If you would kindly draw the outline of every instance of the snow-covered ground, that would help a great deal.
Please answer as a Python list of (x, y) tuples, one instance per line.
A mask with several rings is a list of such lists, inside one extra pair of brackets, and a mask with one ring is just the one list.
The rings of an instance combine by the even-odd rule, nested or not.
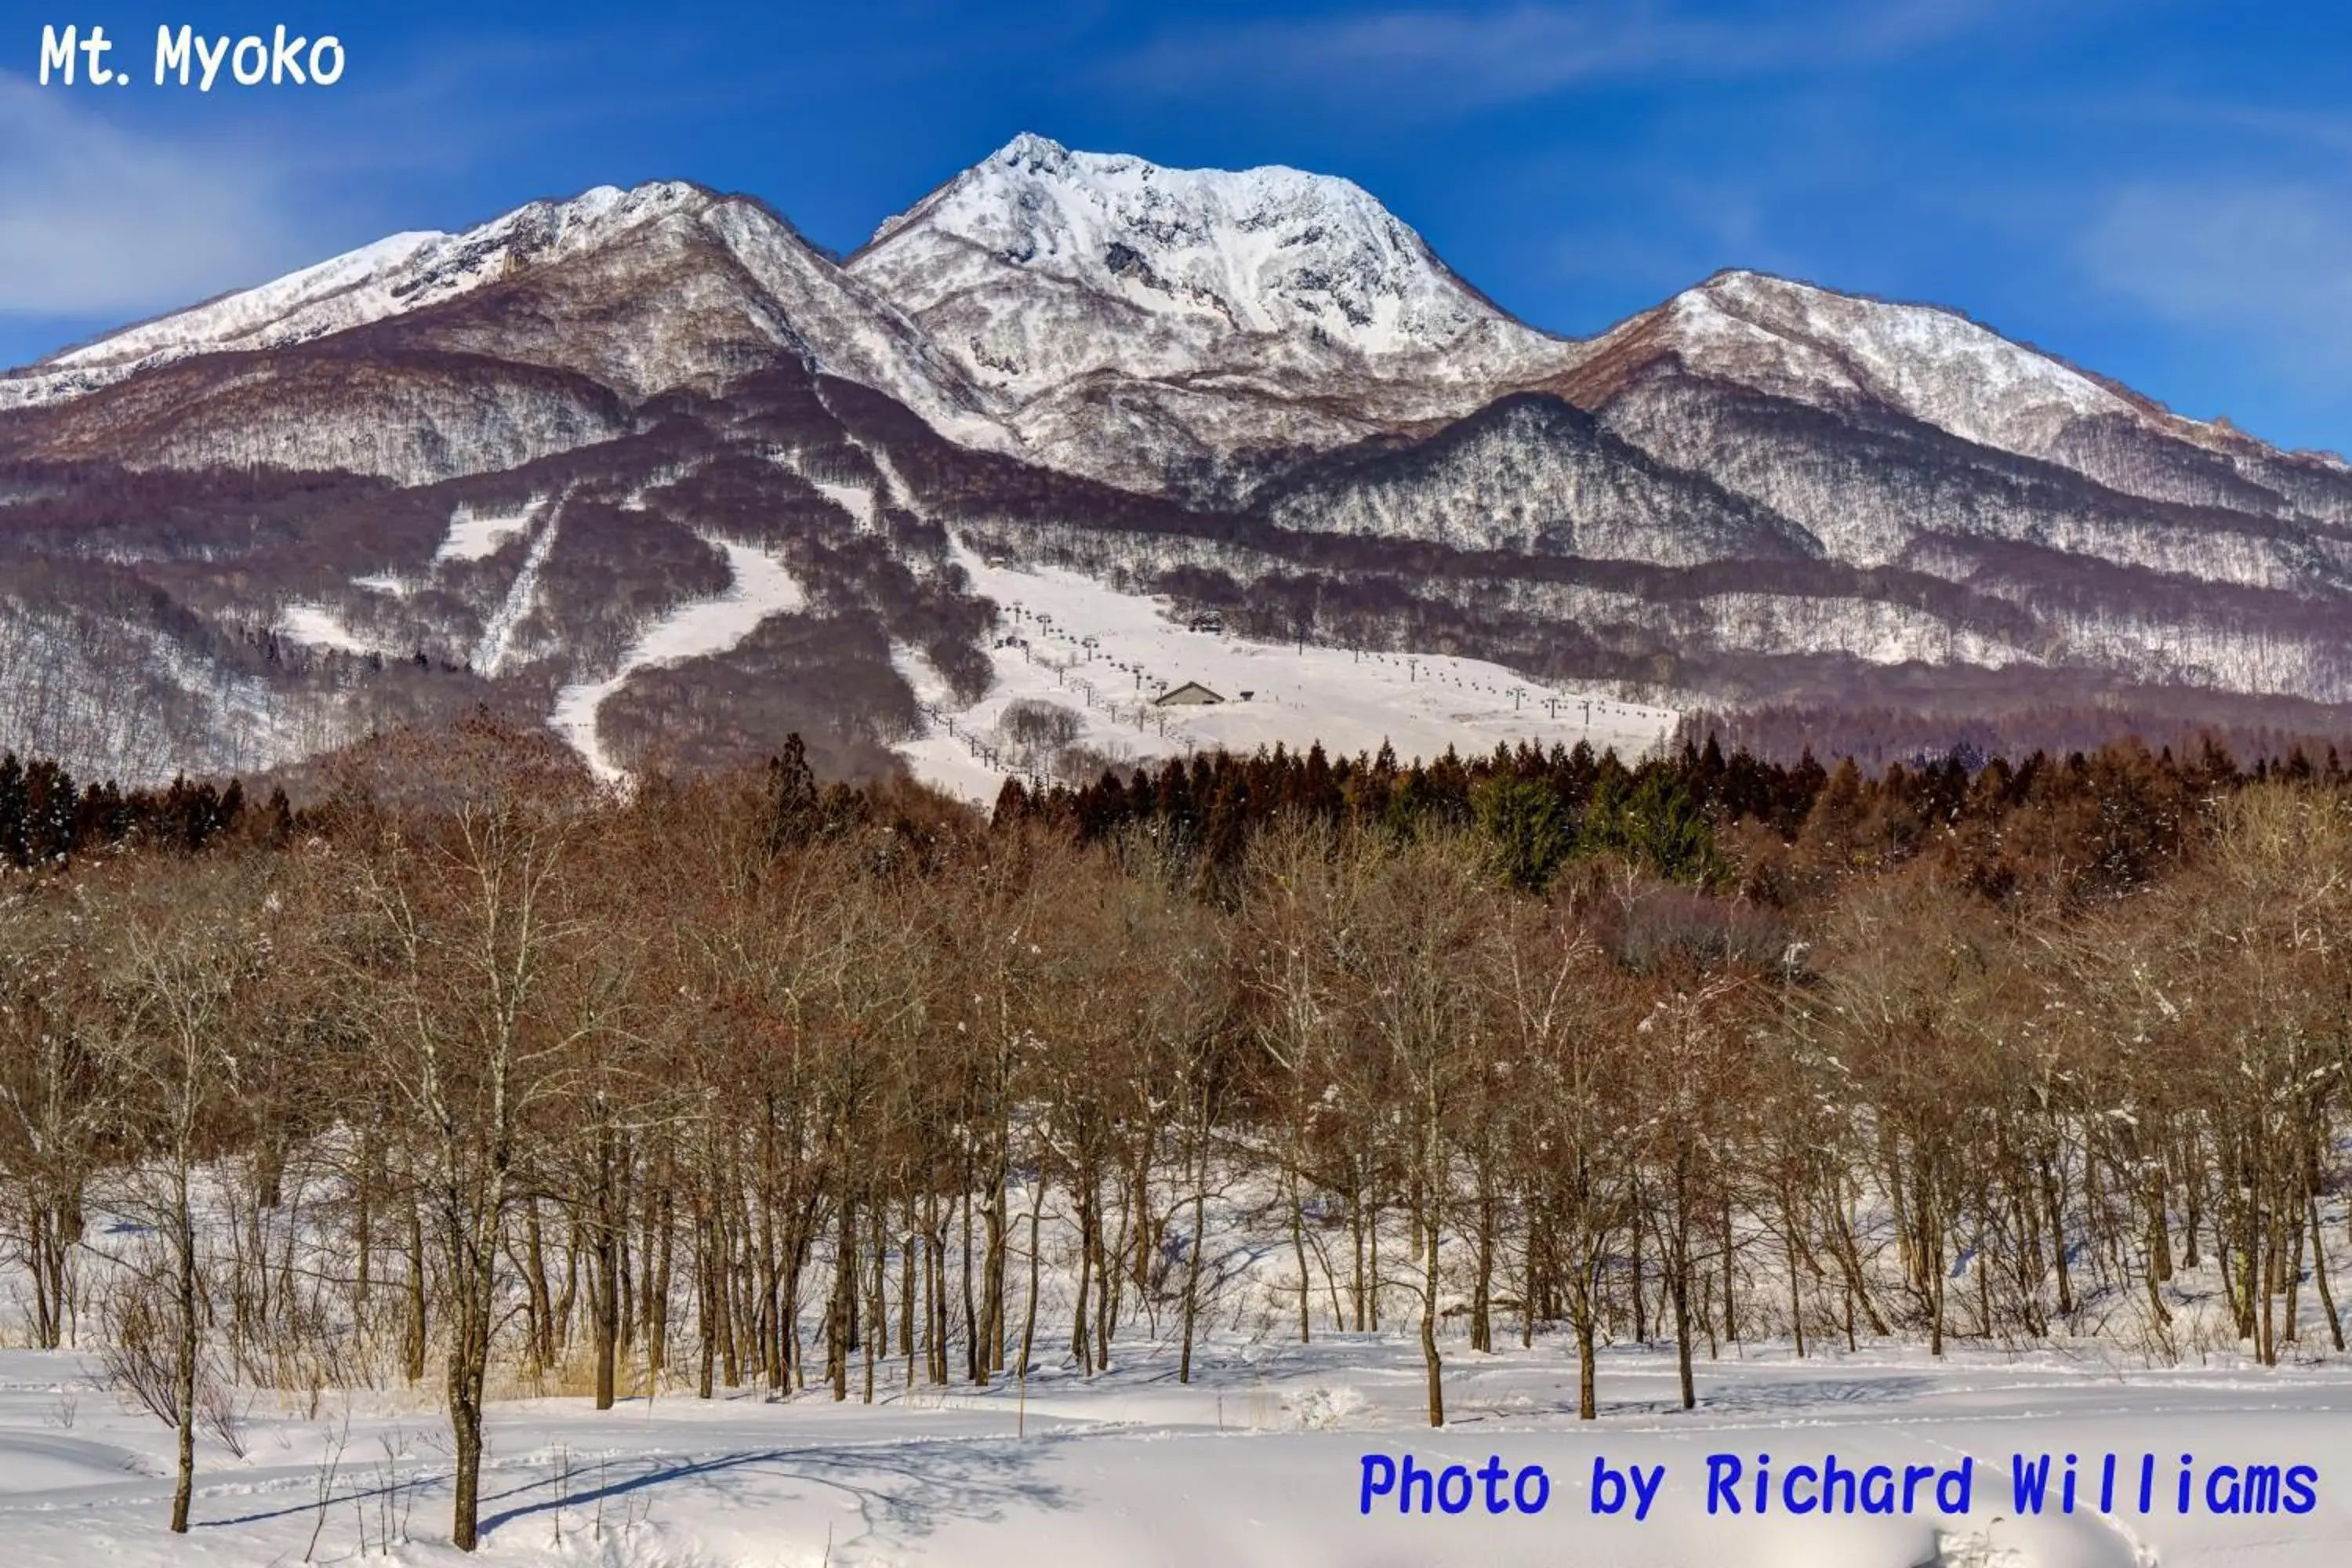
[(822, 495), (851, 515), (862, 531), (871, 531), (877, 525), (877, 501), (873, 489), (868, 487), (812, 478), (810, 481)]
[(344, 652), (362, 654), (372, 651), (371, 647), (353, 632), (335, 611), (319, 605), (297, 602), (284, 606), (275, 627), (282, 635), (305, 645), (327, 647)]
[[(2338, 1370), (2137, 1369), (2100, 1357), (1957, 1355), (1939, 1367), (1914, 1351), (1792, 1358), (1780, 1350), (1700, 1363), (1701, 1408), (1677, 1410), (1671, 1355), (1638, 1350), (1603, 1354), (1601, 1420), (1573, 1420), (1575, 1368), (1557, 1346), (1450, 1358), (1451, 1425), (1435, 1432), (1420, 1424), (1418, 1352), (1404, 1335), (1336, 1335), (1307, 1346), (1224, 1339), (1181, 1387), (1169, 1345), (1131, 1344), (1095, 1380), (1052, 1369), (1018, 1386), (906, 1391), (903, 1360), (877, 1369), (877, 1403), (835, 1405), (822, 1388), (774, 1402), (749, 1391), (706, 1404), (669, 1390), (598, 1415), (585, 1398), (531, 1398), (493, 1409), (480, 1562), (725, 1567), (807, 1563), (1099, 1564), (1688, 1563), (1841, 1568), (2336, 1564), (2352, 1559), (2352, 1380)], [(441, 1417), (423, 1395), (327, 1395), (311, 1410), (255, 1409), (240, 1460), (206, 1444), (188, 1542), (166, 1536), (171, 1434), (147, 1415), (130, 1415), (70, 1353), (0, 1353), (0, 1542), (13, 1568), (96, 1563), (452, 1563)], [(1751, 1505), (1756, 1466), (1780, 1476), (1833, 1454), (1843, 1468), (1930, 1466), (1908, 1515), (1790, 1514), (1779, 1481), (1762, 1516)], [(1427, 1468), (1505, 1467), (1494, 1513), (1482, 1480), (1464, 1511), (1401, 1514), (1393, 1494), (1364, 1499), (1365, 1476), (1408, 1455)], [(2208, 1482), (2223, 1466), (2315, 1466), (2313, 1510), (2239, 1517), (2212, 1511)], [(1594, 1467), (1664, 1474), (1643, 1519), (1592, 1511), (1616, 1492)], [(2043, 1512), (2020, 1512), (2012, 1476), (2017, 1456), (2053, 1458)], [(1709, 1456), (1741, 1460), (1743, 1512), (1708, 1512)], [(1970, 1458), (1967, 1510), (1941, 1513), (1931, 1491)], [(2078, 1456), (2075, 1511), (2059, 1510), (2065, 1455)], [(2120, 1457), (2108, 1512), (2097, 1508), (2103, 1456)], [(2194, 1456), (2191, 1510), (2177, 1510), (2181, 1455)], [(2142, 1456), (2153, 1453), (2155, 1482), (2146, 1515), (2137, 1497)]]
[[(1785, 1337), (1696, 1338), (1696, 1410), (1681, 1409), (1672, 1344), (1602, 1343), (1596, 1422), (1579, 1422), (1573, 1339), (1550, 1323), (1524, 1349), (1507, 1256), (1491, 1353), (1472, 1352), (1456, 1289), (1440, 1295), (1446, 1426), (1427, 1426), (1415, 1291), (1393, 1279), (1370, 1293), (1381, 1331), (1336, 1332), (1351, 1293), (1316, 1238), (1307, 1279), (1312, 1342), (1297, 1337), (1300, 1277), (1265, 1184), (1234, 1179), (1207, 1205), (1201, 1329), (1190, 1384), (1179, 1384), (1181, 1273), (1126, 1293), (1107, 1370), (1088, 1376), (1072, 1358), (1078, 1237), (1060, 1193), (1042, 1204), (1035, 1355), (1028, 1378), (970, 1385), (951, 1299), (944, 1388), (896, 1352), (906, 1304), (895, 1249), (878, 1271), (894, 1298), (867, 1403), (865, 1352), (852, 1352), (845, 1404), (821, 1382), (777, 1398), (753, 1384), (698, 1400), (682, 1271), (667, 1373), (646, 1397), (643, 1346), (623, 1356), (614, 1410), (593, 1409), (583, 1330), (567, 1365), (530, 1388), (509, 1355), (493, 1371), (478, 1562), (611, 1568), (833, 1568), (833, 1564), (1098, 1565), (1621, 1564), (1628, 1568), (2329, 1568), (2352, 1560), (2352, 1372), (2305, 1292), (2280, 1366), (2254, 1365), (2231, 1338), (2212, 1258), (2175, 1277), (2169, 1352), (2128, 1328), (2138, 1289), (2091, 1274), (2076, 1329), (2013, 1351), (1979, 1336), (1935, 1359), (1916, 1338), (1847, 1341), (1819, 1318), (1801, 1358)], [(241, 1453), (202, 1433), (190, 1539), (167, 1535), (173, 1434), (121, 1400), (91, 1353), (0, 1350), (0, 1562), (5, 1568), (465, 1562), (448, 1544), (450, 1448), (436, 1377), (412, 1388), (365, 1337), (343, 1342), (359, 1388), (236, 1393)], [(97, 1302), (131, 1225), (94, 1188), (91, 1244), (77, 1256), (85, 1303)], [(1743, 1259), (1740, 1322), (1762, 1325), (1786, 1290), (1767, 1243)], [(0, 1334), (21, 1342), (28, 1279), (0, 1257)], [(1832, 1461), (1853, 1478), (1853, 1510), (1810, 1510)], [(825, 1259), (788, 1292), (809, 1330), (821, 1322)], [(298, 1226), (326, 1189), (293, 1189), (268, 1224)], [(1388, 1211), (1380, 1255), (1408, 1257), (1404, 1215)], [(317, 1232), (324, 1273), (349, 1267), (341, 1232)], [(2017, 1477), (2048, 1458), (2040, 1507), (2021, 1506)], [(1025, 1260), (1013, 1257), (1009, 1322), (1019, 1342)], [(1406, 1457), (1433, 1478), (1426, 1510), (1402, 1475)], [(302, 1272), (326, 1320), (341, 1294)], [(1737, 1461), (1736, 1514), (1711, 1486)], [(2267, 1509), (2231, 1512), (2252, 1483)], [(1864, 1225), (1873, 1261), (1885, 1237)]]
[(508, 539), (529, 531), (547, 505), (543, 497), (523, 507), (498, 512), (478, 513), (469, 505), (461, 503), (453, 511), (447, 533), (432, 559), (434, 563), (478, 561), (492, 555)]
[[(1022, 772), (995, 733), (1006, 707), (1023, 698), (1055, 703), (1080, 715), (1080, 743), (1118, 759), (1149, 759), (1215, 749), (1246, 752), (1280, 743), (1299, 751), (1318, 741), (1335, 757), (1393, 747), (1400, 759), (1489, 752), (1499, 742), (1572, 745), (1581, 741), (1632, 759), (1660, 744), (1677, 717), (1671, 710), (1622, 702), (1601, 693), (1544, 687), (1501, 666), (1470, 658), (1254, 641), (1223, 632), (1190, 630), (1158, 600), (1125, 594), (1075, 572), (994, 565), (965, 552), (960, 558), (976, 591), (995, 600), (1005, 616), (992, 656), (996, 682), (980, 703), (958, 708), (909, 657), (899, 664), (933, 715), (928, 734), (899, 748), (922, 778), (968, 798), (992, 801), (1005, 778)], [(1188, 682), (1200, 683), (1225, 700), (1214, 706), (1160, 706), (1159, 695)]]

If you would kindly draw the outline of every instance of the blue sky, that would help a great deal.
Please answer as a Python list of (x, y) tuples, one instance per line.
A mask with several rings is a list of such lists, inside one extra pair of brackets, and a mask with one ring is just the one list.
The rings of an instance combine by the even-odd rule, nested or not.
[[(2219, 414), (2281, 444), (2352, 449), (2352, 10), (2335, 5), (1885, 0), (1438, 5), (843, 3), (822, 5), (404, 1), (395, 5), (177, 0), (169, 7), (95, 0), (0, 0), (0, 363), (21, 363), (115, 323), (264, 279), (397, 229), (463, 227), (536, 196), (674, 175), (764, 196), (819, 242), (840, 249), (1019, 131), (1183, 165), (1282, 163), (1356, 178), (1421, 230), (1463, 276), (1538, 326), (1584, 335), (1727, 266), (1752, 266), (1849, 289), (1947, 303), (2202, 417)], [(148, 85), (156, 22), (215, 32), (335, 32), (349, 49), (348, 74), (332, 89), (179, 92)], [(34, 86), (42, 23), (103, 24), (142, 80), (128, 89)]]

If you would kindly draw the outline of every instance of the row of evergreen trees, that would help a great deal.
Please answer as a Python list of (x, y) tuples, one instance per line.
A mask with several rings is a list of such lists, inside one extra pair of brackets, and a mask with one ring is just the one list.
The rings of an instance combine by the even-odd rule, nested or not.
[[(1228, 880), (1255, 834), (1286, 816), (1381, 828), (1404, 838), (1433, 828), (1475, 829), (1492, 842), (1513, 883), (1539, 891), (1574, 858), (1613, 855), (1674, 880), (1736, 889), (1774, 904), (1789, 903), (1804, 883), (1853, 866), (1898, 863), (1932, 847), (1953, 858), (1979, 890), (1999, 897), (2057, 873), (2074, 891), (2116, 891), (2143, 883), (2182, 848), (2201, 805), (2267, 778), (2334, 786), (2348, 776), (2333, 747), (2315, 761), (2302, 751), (2245, 766), (2210, 739), (2187, 757), (2123, 740), (2087, 753), (1980, 759), (1956, 753), (1865, 773), (1850, 758), (1826, 768), (1807, 752), (1792, 764), (1723, 749), (1714, 737), (1633, 764), (1587, 746), (1498, 746), (1492, 753), (1400, 762), (1392, 750), (1333, 759), (1319, 747), (1204, 753), (1036, 792), (1008, 779), (994, 806), (994, 824), (1055, 823), (1096, 844), (1139, 829), (1200, 869), (1211, 888)], [(78, 781), (56, 760), (0, 754), (0, 868), (60, 868), (75, 857), (133, 843), (194, 851), (239, 828), (282, 839), (299, 820), (281, 787), (255, 813), (242, 782), (175, 781), (161, 790)], [(866, 818), (876, 795), (840, 784), (821, 790), (796, 735), (770, 769), (780, 812), (809, 827)]]
[[(1522, 743), (1481, 755), (1400, 763), (1393, 752), (1332, 759), (1320, 748), (1203, 754), (1105, 775), (1092, 784), (1034, 791), (1009, 779), (995, 804), (996, 824), (1038, 821), (1063, 824), (1087, 843), (1106, 842), (1139, 828), (1216, 879), (1229, 875), (1255, 834), (1286, 816), (1380, 827), (1406, 838), (1431, 828), (1475, 828), (1492, 841), (1514, 883), (1535, 891), (1577, 856), (1612, 856), (1635, 862), (1671, 880), (1724, 886), (1786, 904), (1801, 883), (1852, 867), (1898, 863), (1932, 847), (1950, 856), (1979, 890), (1999, 897), (2054, 872), (2075, 892), (2112, 892), (2142, 884), (2181, 850), (2201, 804), (2269, 778), (2336, 785), (2347, 776), (2333, 748), (2317, 763), (2301, 752), (2245, 766), (2210, 740), (2186, 757), (2126, 740), (2056, 758), (2036, 752), (2020, 762), (1951, 754), (1865, 774), (1850, 758), (1826, 769), (1808, 752), (1790, 764), (1723, 749), (1712, 734), (1704, 742), (1628, 765), (1612, 752)], [(1728, 839), (1742, 840), (1746, 853), (1726, 853)]]
[[(178, 777), (167, 788), (124, 790), (110, 781), (78, 786), (69, 770), (52, 759), (36, 757), (27, 763), (10, 752), (0, 754), (0, 867), (20, 870), (62, 868), (74, 857), (134, 841), (195, 852), (237, 826), (247, 812), (243, 784), (233, 779), (224, 787)], [(283, 789), (274, 791), (267, 810), (269, 821), (283, 825), (292, 817)]]

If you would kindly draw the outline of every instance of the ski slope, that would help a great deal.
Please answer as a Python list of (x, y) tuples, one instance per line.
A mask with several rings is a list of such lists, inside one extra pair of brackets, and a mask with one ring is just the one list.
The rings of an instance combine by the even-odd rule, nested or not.
[(600, 680), (572, 683), (561, 689), (549, 721), (604, 784), (620, 783), (626, 772), (611, 760), (603, 744), (597, 724), (603, 704), (639, 670), (709, 657), (735, 647), (769, 616), (799, 609), (806, 599), (797, 581), (781, 563), (761, 549), (712, 537), (708, 542), (725, 553), (732, 579), (725, 594), (678, 606), (648, 626), (610, 675)]
[(546, 513), (501, 604), (486, 625), (468, 661), (470, 668), (488, 678), (495, 678), (499, 672), (513, 628), (529, 611), (542, 568), (557, 540), (564, 500), (559, 500)]
[[(1076, 572), (993, 564), (965, 551), (959, 557), (975, 589), (1001, 607), (992, 686), (981, 702), (956, 707), (937, 679), (903, 655), (898, 665), (933, 716), (929, 732), (899, 749), (924, 780), (967, 798), (991, 802), (1006, 777), (1019, 773), (995, 732), (1007, 706), (1024, 698), (1055, 703), (1080, 714), (1080, 743), (1118, 759), (1141, 761), (1217, 749), (1244, 752), (1280, 744), (1300, 751), (1318, 742), (1333, 756), (1375, 752), (1389, 743), (1401, 760), (1491, 751), (1497, 743), (1589, 744), (1632, 759), (1661, 744), (1677, 719), (1674, 710), (1622, 701), (1602, 692), (1547, 687), (1496, 664), (1471, 658), (1255, 641), (1223, 632), (1188, 630), (1160, 601), (1120, 592)], [(1213, 707), (1161, 706), (1157, 697), (1189, 681), (1206, 686), (1227, 700)]]

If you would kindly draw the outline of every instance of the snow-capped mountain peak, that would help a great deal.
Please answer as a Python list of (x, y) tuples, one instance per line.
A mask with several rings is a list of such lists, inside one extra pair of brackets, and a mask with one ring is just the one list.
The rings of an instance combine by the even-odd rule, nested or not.
[(131, 328), (55, 355), (16, 375), (0, 378), (0, 407), (35, 405), (79, 395), (147, 368), (200, 353), (281, 347), (339, 332), (447, 300), (529, 267), (583, 253), (634, 229), (675, 215), (698, 213), (720, 198), (684, 182), (657, 182), (629, 189), (601, 185), (569, 200), (539, 200), (461, 234), (427, 231), (398, 234), (265, 284)]
[[(361, 330), (397, 331), (398, 346), (433, 355), (457, 355), (474, 367), (527, 364), (583, 378), (629, 404), (682, 386), (713, 392), (730, 378), (785, 359), (884, 391), (952, 438), (988, 448), (1008, 445), (1004, 432), (975, 410), (961, 373), (893, 308), (805, 242), (791, 226), (758, 201), (669, 180), (626, 189), (603, 185), (567, 200), (537, 201), (462, 233), (403, 233), (267, 284), (113, 334), (13, 374), (0, 374), (0, 411), (59, 407), (147, 372), (203, 356), (221, 356), (220, 375), (234, 380), (241, 357), (267, 366), (267, 355)], [(446, 411), (457, 426), (432, 431), (431, 456), (374, 454), (375, 416), (339, 424), (316, 412), (272, 450), (274, 457), (390, 473), (406, 481), (472, 469), (491, 458), (470, 436), (461, 400)], [(546, 434), (555, 446), (610, 425), (610, 409)], [(539, 411), (541, 392), (513, 394)]]
[(1622, 336), (1652, 331), (1693, 371), (1804, 401), (1867, 399), (1981, 445), (2032, 456), (2047, 456), (2067, 426), (2080, 420), (2106, 417), (2182, 425), (2145, 401), (2126, 396), (2054, 357), (2008, 339), (1957, 311), (1937, 306), (1893, 302), (1844, 293), (1756, 271), (1734, 269), (1718, 274), (1594, 342), (1596, 354)]
[(1517, 322), (1454, 275), (1409, 226), (1353, 182), (1275, 165), (1234, 171), (1168, 168), (1131, 155), (1076, 152), (1040, 135), (1024, 134), (880, 227), (846, 269), (913, 321), (1003, 424), (1044, 461), (1131, 488), (1163, 490), (1178, 474), (1189, 493), (1227, 501), (1248, 490), (1255, 473), (1245, 454), (1279, 448), (1328, 450), (1382, 432), (1458, 418), (1502, 394), (1541, 382), (1574, 363), (1577, 347)]
[(1137, 156), (1074, 152), (1045, 137), (1024, 133), (910, 210), (883, 224), (849, 267), (917, 318), (976, 318), (940, 334), (981, 378), (1021, 396), (1091, 368), (1163, 375), (1184, 361), (1195, 369), (1244, 344), (1259, 356), (1283, 338), (1361, 361), (1367, 370), (1468, 352), (1465, 377), (1557, 345), (1510, 319), (1446, 269), (1414, 231), (1352, 181), (1275, 165), (1234, 171), (1165, 168)]
[[(1726, 703), (2123, 702), (2161, 689), (2151, 712), (2235, 714), (2243, 697), (2352, 706), (2352, 479), (2339, 460), (2279, 453), (2220, 424), (2200, 425), (1950, 310), (1856, 297), (1750, 271), (1724, 272), (1592, 340), (1570, 342), (1518, 323), (1454, 275), (1411, 228), (1353, 183), (1284, 168), (1178, 170), (1024, 135), (954, 178), (839, 264), (758, 201), (669, 183), (535, 203), (463, 233), (404, 233), (0, 378), (0, 718), (25, 744), (143, 777), (283, 756), (398, 716), (528, 700), (594, 759), (733, 755), (803, 722), (852, 757), (919, 722), (916, 700), (965, 717), (995, 670), (1052, 679), (1027, 649), (991, 658), (992, 574), (1051, 560), (1276, 626), (1312, 622), (1377, 664), (1382, 646), (1481, 649), (1529, 674), (1633, 680)], [(1464, 671), (1428, 696), (1458, 717)]]

